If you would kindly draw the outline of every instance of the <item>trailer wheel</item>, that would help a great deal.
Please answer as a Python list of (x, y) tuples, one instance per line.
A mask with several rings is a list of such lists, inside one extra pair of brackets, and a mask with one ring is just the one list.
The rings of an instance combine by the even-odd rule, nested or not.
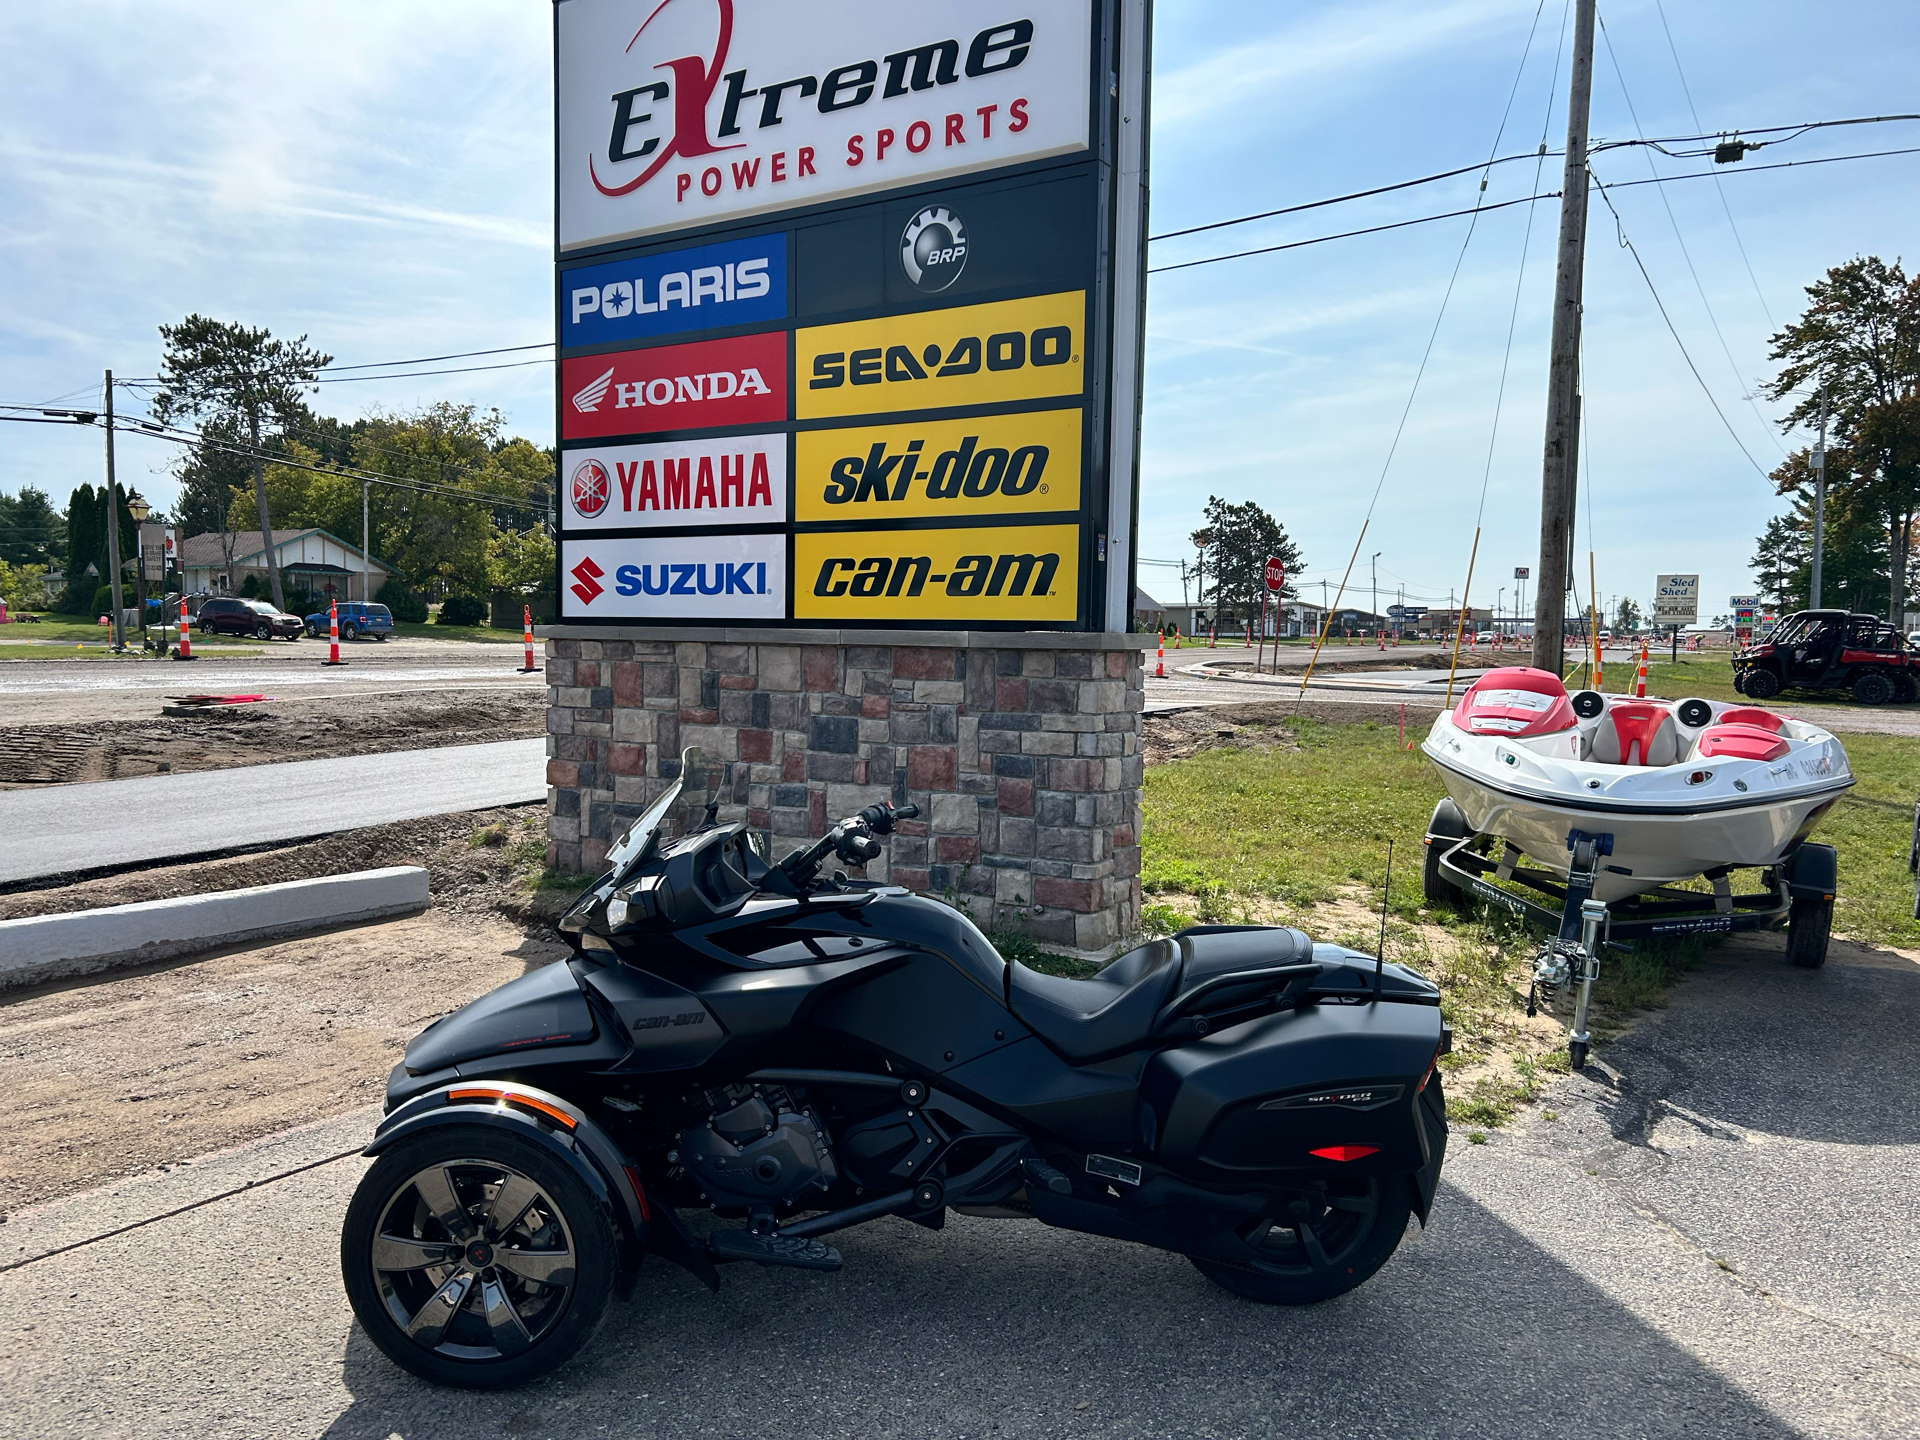
[(1442, 799), (1436, 805), (1427, 830), (1425, 859), (1423, 870), (1423, 895), (1429, 907), (1437, 909), (1458, 907), (1461, 897), (1458, 888), (1444, 876), (1440, 868), (1440, 856), (1443, 848), (1451, 848), (1451, 843), (1465, 838), (1471, 833), (1462, 814), (1451, 799)]
[(1834, 902), (1830, 896), (1795, 898), (1790, 904), (1787, 934), (1787, 958), (1792, 965), (1802, 968), (1821, 968), (1826, 962)]
[(1743, 693), (1750, 698), (1760, 700), (1769, 699), (1779, 693), (1780, 683), (1778, 676), (1770, 670), (1757, 668), (1746, 673)]
[(1877, 706), (1885, 703), (1894, 698), (1895, 688), (1892, 679), (1880, 670), (1868, 670), (1857, 676), (1853, 682), (1851, 689), (1854, 700), (1864, 705)]

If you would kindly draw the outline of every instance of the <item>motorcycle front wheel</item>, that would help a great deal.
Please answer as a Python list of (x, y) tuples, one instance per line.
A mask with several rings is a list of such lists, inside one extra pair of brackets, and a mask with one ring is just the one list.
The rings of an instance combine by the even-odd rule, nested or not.
[(343, 1280), (355, 1314), (371, 1341), (396, 1363), (431, 1382), (490, 1390), (522, 1384), (566, 1361), (591, 1339), (609, 1306), (617, 1262), (616, 1239), (605, 1211), (569, 1167), (537, 1145), (498, 1133), (453, 1128), (427, 1133), (384, 1152), (366, 1174), (349, 1205), (341, 1241)]
[(1402, 1176), (1330, 1184), (1324, 1196), (1294, 1199), (1275, 1216), (1241, 1229), (1244, 1257), (1227, 1260), (1192, 1257), (1194, 1265), (1212, 1281), (1246, 1298), (1268, 1304), (1305, 1305), (1327, 1300), (1359, 1286), (1377, 1272), (1397, 1247), (1411, 1215), (1411, 1186)]

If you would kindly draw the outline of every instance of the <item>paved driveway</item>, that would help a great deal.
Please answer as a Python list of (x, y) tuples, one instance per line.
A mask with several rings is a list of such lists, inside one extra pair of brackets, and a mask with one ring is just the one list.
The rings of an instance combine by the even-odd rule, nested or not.
[[(556, 1377), (504, 1396), (434, 1390), (392, 1367), (353, 1329), (336, 1273), (338, 1219), (364, 1161), (326, 1158), (354, 1145), (370, 1121), (359, 1114), (184, 1169), (13, 1217), (0, 1239), (14, 1263), (62, 1244), (77, 1246), (0, 1274), (0, 1436), (305, 1436), (469, 1440), (508, 1436), (893, 1437), (1513, 1437), (1884, 1437), (1920, 1434), (1920, 1263), (1914, 1202), (1920, 1167), (1920, 966), (1841, 945), (1823, 973), (1786, 968), (1775, 937), (1726, 946), (1659, 1014), (1556, 1090), (1516, 1129), (1471, 1146), (1459, 1131), (1431, 1231), (1413, 1232), (1380, 1276), (1348, 1297), (1308, 1311), (1262, 1308), (1216, 1290), (1180, 1259), (1019, 1222), (958, 1220), (936, 1235), (895, 1220), (838, 1237), (848, 1268), (833, 1276), (733, 1267), (719, 1296), (650, 1261), (637, 1303), (615, 1309), (596, 1346)], [(239, 1192), (87, 1244), (94, 1236), (232, 1189)]]

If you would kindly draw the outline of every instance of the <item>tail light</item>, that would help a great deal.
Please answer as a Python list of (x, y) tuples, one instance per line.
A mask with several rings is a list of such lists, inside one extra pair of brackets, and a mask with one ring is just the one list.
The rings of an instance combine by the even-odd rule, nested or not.
[(1334, 1161), (1345, 1162), (1361, 1159), (1379, 1152), (1380, 1147), (1371, 1145), (1334, 1145), (1315, 1149), (1309, 1152), (1316, 1157)]

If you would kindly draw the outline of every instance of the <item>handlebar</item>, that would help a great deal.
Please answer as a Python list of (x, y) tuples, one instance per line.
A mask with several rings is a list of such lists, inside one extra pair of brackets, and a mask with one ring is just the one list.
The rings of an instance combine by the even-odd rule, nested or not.
[(890, 834), (898, 822), (916, 818), (920, 813), (915, 805), (894, 806), (883, 801), (839, 822), (822, 838), (806, 849), (792, 852), (776, 868), (797, 886), (807, 884), (817, 873), (821, 862), (831, 850), (848, 864), (864, 864), (881, 854), (881, 847), (874, 836)]

